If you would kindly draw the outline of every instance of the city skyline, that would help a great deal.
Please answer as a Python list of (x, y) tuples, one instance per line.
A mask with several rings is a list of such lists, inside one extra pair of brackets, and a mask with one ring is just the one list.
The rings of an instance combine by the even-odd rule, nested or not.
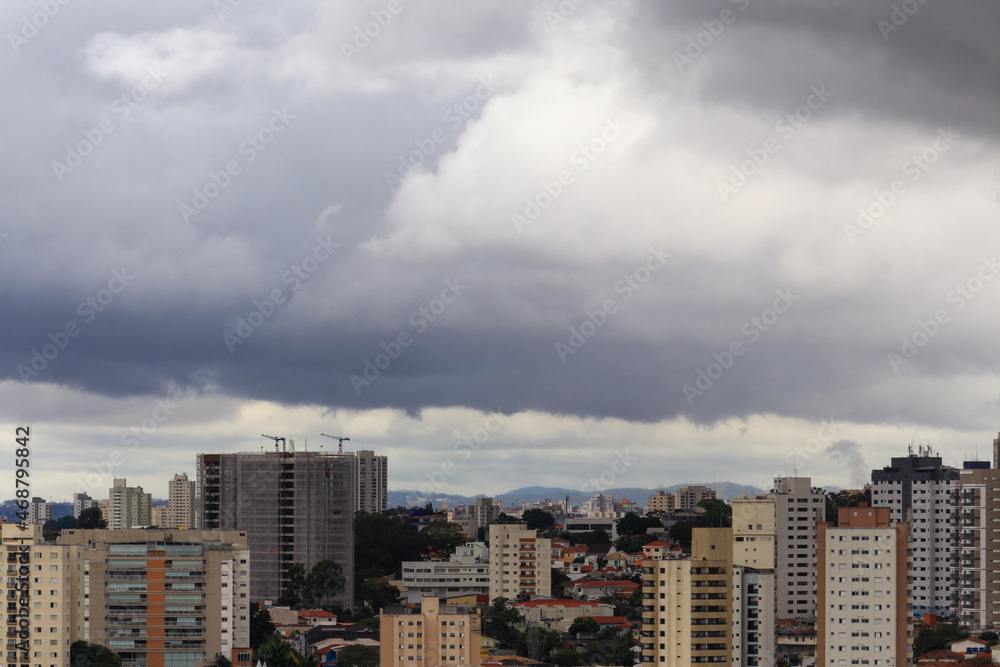
[(1000, 196), (997, 122), (1000, 7), (992, 3), (812, 2), (791, 9), (778, 0), (487, 2), (456, 6), (375, 0), (334, 3), (294, 0), (276, 5), (180, 0), (157, 9), (96, 1), (86, 13), (69, 4), (7, 3), (0, 10), (8, 34), (0, 71), (4, 81), (0, 215), (0, 278), (5, 326), (0, 338), (0, 430), (32, 426), (32, 495), (104, 494), (116, 475), (163, 496), (168, 472), (191, 472), (198, 451), (258, 451), (264, 432), (320, 444), (320, 433), (336, 433), (393, 460), (391, 487), (496, 493), (510, 481), (551, 486), (658, 486), (669, 477), (692, 482), (723, 480), (765, 487), (776, 473), (810, 476), (819, 484), (852, 487), (910, 443), (931, 444), (954, 466), (978, 448), (984, 455), (1000, 426), (1000, 373), (995, 346)]

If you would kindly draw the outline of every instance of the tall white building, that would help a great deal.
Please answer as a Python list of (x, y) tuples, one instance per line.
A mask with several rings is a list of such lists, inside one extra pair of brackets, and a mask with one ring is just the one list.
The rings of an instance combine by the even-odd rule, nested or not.
[(109, 491), (109, 508), (108, 529), (115, 530), (122, 530), (151, 525), (151, 494), (144, 493), (142, 487), (128, 487), (125, 478), (114, 478), (112, 487)]
[(817, 558), (816, 545), (816, 526), (825, 519), (826, 503), (826, 494), (820, 489), (813, 488), (809, 477), (781, 477), (775, 479), (773, 490), (759, 498), (773, 500), (775, 519), (776, 593), (777, 619), (801, 618), (806, 619), (816, 619), (816, 600), (817, 592), (816, 569)]
[(908, 525), (902, 522), (891, 524), (889, 508), (876, 507), (840, 508), (837, 526), (824, 523), (819, 526), (820, 545), (818, 562), (819, 600), (817, 627), (817, 667), (838, 667), (844, 665), (863, 665), (895, 667), (912, 664), (907, 581), (908, 559)]
[(934, 455), (930, 448), (921, 446), (917, 455), (911, 453), (906, 457), (891, 458), (891, 465), (872, 472), (872, 505), (890, 508), (892, 523), (908, 522), (912, 536), (913, 564), (911, 574), (912, 580), (913, 614), (936, 614), (942, 618), (955, 618), (958, 612), (960, 534), (959, 517), (959, 470), (942, 464), (942, 458)]
[(376, 456), (373, 450), (360, 450), (356, 452), (357, 493), (356, 491), (357, 510), (370, 513), (384, 512), (388, 507), (387, 495), (388, 489), (388, 483), (387, 479), (388, 465), (386, 456)]
[(168, 484), (168, 507), (165, 528), (180, 528), (193, 529), (195, 525), (195, 502), (196, 482), (188, 479), (187, 474), (174, 474), (173, 478)]
[(445, 598), (468, 594), (488, 595), (490, 582), (489, 571), (489, 550), (484, 543), (475, 543), (458, 547), (449, 561), (403, 561), (402, 566), (402, 581), (406, 589), (405, 595), (407, 603), (418, 603), (424, 597)]

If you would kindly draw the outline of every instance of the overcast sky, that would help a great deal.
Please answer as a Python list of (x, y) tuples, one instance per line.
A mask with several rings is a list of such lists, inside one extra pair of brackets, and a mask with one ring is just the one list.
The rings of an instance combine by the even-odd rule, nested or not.
[(0, 7), (0, 115), (0, 305), (0, 426), (7, 434), (11, 498), (15, 426), (31, 425), (32, 493), (60, 501), (81, 489), (103, 498), (115, 475), (163, 496), (170, 475), (194, 471), (195, 453), (260, 450), (264, 433), (335, 447), (326, 432), (390, 456), (390, 487), (495, 494), (532, 484), (578, 488), (731, 481), (767, 487), (775, 474), (808, 474), (819, 484), (853, 487), (912, 443), (933, 445), (951, 465), (977, 453), (987, 459), (1000, 425), (999, 347), (1000, 133), (1000, 5), (984, 0), (959, 3), (785, 0), (341, 1), (178, 0), (161, 4), (11, 0)]

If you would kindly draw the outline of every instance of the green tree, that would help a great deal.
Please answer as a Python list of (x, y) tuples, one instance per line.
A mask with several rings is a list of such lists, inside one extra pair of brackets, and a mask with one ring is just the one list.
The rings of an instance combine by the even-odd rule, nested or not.
[(922, 626), (914, 640), (914, 656), (920, 656), (934, 650), (945, 649), (950, 642), (970, 636), (968, 630), (955, 623), (940, 623), (931, 628)]
[(397, 509), (376, 513), (358, 512), (355, 517), (355, 597), (360, 599), (363, 582), (370, 578), (389, 577), (400, 574), (401, 562), (419, 560), (427, 545), (428, 535), (418, 532), (413, 521)]
[(516, 654), (537, 660), (546, 661), (553, 651), (560, 649), (562, 645), (562, 636), (557, 632), (545, 629), (537, 625), (531, 625), (525, 631), (520, 633), (517, 642)]
[(573, 622), (569, 628), (568, 632), (575, 636), (584, 633), (590, 633), (597, 634), (600, 630), (600, 626), (597, 621), (590, 617), (577, 617)]
[(107, 521), (103, 519), (100, 508), (92, 507), (82, 510), (78, 518), (77, 527), (81, 529), (107, 529)]
[(984, 641), (988, 642), (990, 647), (994, 646), (1000, 642), (1000, 635), (994, 631), (990, 630), (989, 631), (985, 631), (979, 634), (978, 638)]
[(255, 602), (251, 602), (250, 607), (250, 617), (249, 621), (250, 637), (250, 648), (255, 649), (269, 641), (276, 634), (276, 627), (273, 622), (268, 611)]
[(373, 611), (377, 612), (389, 604), (393, 603), (398, 599), (400, 592), (396, 586), (390, 584), (387, 578), (373, 578), (365, 581), (362, 586), (360, 600), (368, 605)]
[(611, 544), (611, 539), (607, 532), (602, 529), (598, 529), (579, 535), (578, 538), (580, 542), (587, 545), (596, 545)]
[(49, 532), (61, 531), (63, 529), (76, 529), (78, 523), (77, 519), (71, 515), (67, 515), (55, 520), (50, 520), (44, 523), (42, 531)]
[(456, 547), (466, 542), (463, 530), (458, 524), (441, 520), (429, 523), (420, 532), (424, 538), (428, 548), (437, 551), (442, 551), (449, 555), (454, 552)]
[(539, 509), (532, 509), (525, 511), (522, 515), (522, 519), (529, 529), (544, 531), (551, 529), (556, 525), (555, 517), (549, 512)]
[(563, 593), (565, 584), (571, 579), (561, 570), (556, 568), (551, 568), (551, 590), (553, 597), (560, 597)]
[(509, 606), (506, 598), (498, 597), (487, 611), (483, 626), (482, 634), (494, 638), (502, 648), (515, 650), (520, 633), (517, 628), (521, 621), (520, 614)]
[(216, 653), (213, 664), (214, 667), (232, 667), (232, 663), (231, 660), (221, 653)]
[(346, 580), (343, 574), (341, 565), (332, 560), (326, 559), (318, 562), (314, 565), (310, 573), (306, 576), (303, 597), (303, 601), (309, 604), (315, 604), (325, 609), (330, 607), (334, 598), (344, 591)]
[(121, 667), (122, 658), (105, 647), (101, 645), (79, 640), (71, 644), (70, 655), (70, 660), (73, 667)]
[(371, 647), (359, 645), (353, 645), (342, 648), (337, 655), (337, 661), (338, 667), (379, 667), (380, 661), (380, 654), (379, 650)]
[(668, 532), (668, 536), (670, 540), (677, 543), (682, 547), (687, 549), (691, 548), (692, 530), (695, 525), (692, 521), (676, 521), (670, 528)]
[(549, 662), (560, 667), (575, 667), (580, 664), (582, 655), (573, 649), (562, 649), (552, 653), (549, 658)]
[(305, 588), (306, 576), (304, 564), (299, 563), (294, 563), (289, 566), (287, 574), (288, 581), (278, 600), (278, 604), (282, 606), (287, 606), (291, 608), (298, 608), (301, 604)]
[(699, 507), (705, 510), (703, 514), (696, 520), (696, 524), (701, 527), (727, 527), (732, 525), (732, 506), (720, 499), (714, 498), (706, 498), (698, 502)]
[(263, 661), (269, 667), (318, 667), (318, 660), (314, 655), (302, 656), (292, 646), (279, 636), (274, 636), (258, 647), (253, 653), (251, 661), (254, 665), (259, 661)]

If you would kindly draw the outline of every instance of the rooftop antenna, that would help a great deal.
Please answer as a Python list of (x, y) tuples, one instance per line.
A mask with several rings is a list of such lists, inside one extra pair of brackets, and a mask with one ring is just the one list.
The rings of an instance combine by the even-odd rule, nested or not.
[(351, 439), (346, 437), (335, 436), (323, 433), (321, 433), (322, 436), (327, 437), (338, 440), (338, 454), (343, 454), (343, 442)]
[(262, 437), (268, 438), (274, 440), (275, 444), (275, 452), (279, 451), (278, 444), (279, 440), (282, 444), (282, 452), (285, 448), (286, 440), (284, 437), (278, 437), (261, 434)]

